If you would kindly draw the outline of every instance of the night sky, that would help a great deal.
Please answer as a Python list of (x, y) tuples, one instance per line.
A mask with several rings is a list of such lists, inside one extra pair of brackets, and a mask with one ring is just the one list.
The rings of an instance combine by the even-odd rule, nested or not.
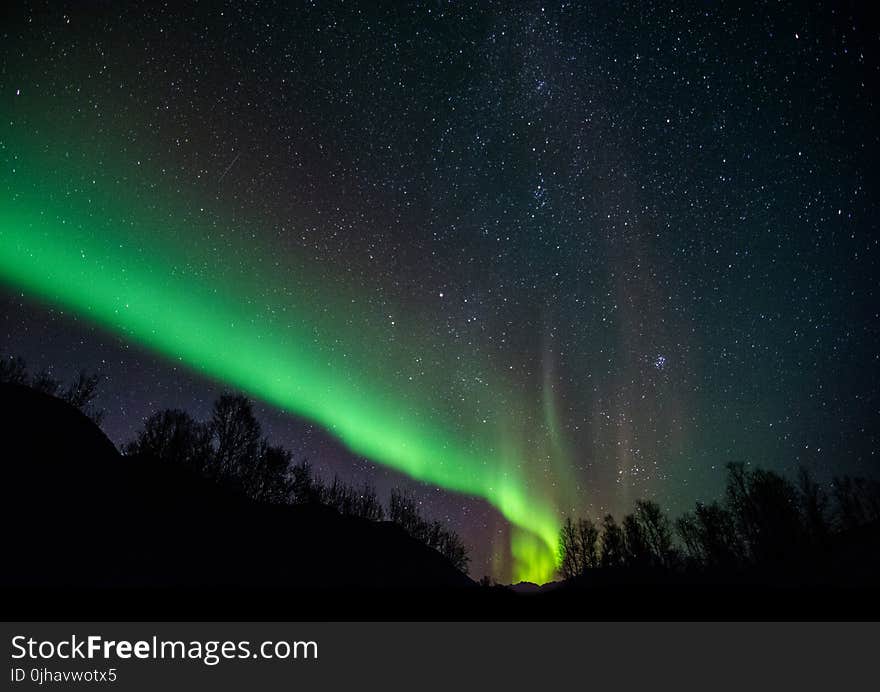
[(131, 438), (153, 410), (179, 406), (204, 419), (219, 392), (237, 388), (255, 399), (268, 437), (311, 459), (322, 474), (375, 483), (384, 497), (394, 484), (412, 488), (429, 516), (450, 522), (472, 550), (471, 575), (544, 580), (552, 576), (553, 537), (564, 516), (623, 515), (637, 498), (655, 499), (674, 515), (722, 491), (725, 462), (743, 461), (791, 474), (802, 463), (825, 483), (835, 474), (878, 476), (880, 352), (878, 345), (878, 29), (853, 3), (668, 3), (615, 1), (574, 3), (285, 3), (19, 3), (0, 29), (0, 349), (67, 380), (82, 367), (103, 373), (104, 430), (120, 445)]

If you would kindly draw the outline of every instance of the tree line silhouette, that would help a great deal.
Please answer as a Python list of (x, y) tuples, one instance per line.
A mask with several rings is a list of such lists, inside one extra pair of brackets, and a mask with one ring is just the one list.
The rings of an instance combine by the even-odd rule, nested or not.
[[(794, 482), (777, 473), (741, 463), (729, 463), (722, 499), (697, 505), (673, 521), (654, 500), (640, 500), (620, 522), (608, 513), (598, 523), (589, 518), (566, 518), (559, 533), (558, 564), (562, 579), (573, 579), (604, 571), (616, 571), (729, 576), (762, 570), (766, 573), (820, 567), (835, 539), (867, 525), (880, 526), (880, 481), (836, 476), (826, 488), (818, 483), (801, 467)], [(467, 573), (469, 555), (459, 535), (441, 522), (423, 517), (413, 493), (393, 488), (386, 509), (372, 485), (351, 486), (335, 475), (329, 483), (318, 476), (307, 459), (295, 462), (291, 450), (270, 443), (264, 436), (250, 400), (239, 394), (223, 394), (215, 401), (208, 421), (198, 421), (181, 409), (163, 409), (149, 416), (135, 438), (123, 446), (122, 453), (129, 457), (182, 466), (200, 476), (233, 489), (260, 503), (327, 506), (343, 515), (374, 521), (390, 521), (402, 527), (408, 534), (444, 555), (460, 570)], [(24, 385), (66, 401), (100, 424), (104, 412), (94, 407), (101, 377), (82, 371), (66, 385), (47, 372), (30, 375), (23, 358), (0, 358), (0, 382)]]
[(742, 463), (729, 463), (723, 500), (696, 504), (695, 508), (672, 521), (656, 502), (641, 499), (619, 524), (612, 514), (605, 515), (598, 526), (590, 518), (566, 519), (560, 531), (559, 558), (561, 577), (568, 579), (587, 576), (595, 569), (619, 569), (733, 575), (750, 571), (777, 572), (821, 563), (831, 542), (837, 536), (880, 521), (880, 482), (861, 478), (834, 477), (829, 492), (812, 479), (806, 469), (800, 468), (796, 484), (773, 471), (750, 467)]
[[(178, 464), (205, 478), (232, 488), (260, 503), (327, 506), (344, 515), (375, 521), (388, 520), (398, 525), (414, 538), (441, 553), (459, 570), (466, 573), (470, 559), (464, 543), (455, 531), (436, 520), (428, 520), (420, 514), (417, 499), (410, 493), (397, 488), (392, 489), (387, 512), (374, 487), (367, 482), (357, 487), (347, 484), (336, 475), (328, 484), (315, 473), (308, 460), (294, 461), (291, 451), (264, 438), (250, 399), (238, 394), (223, 394), (215, 401), (208, 422), (195, 421), (185, 410), (163, 409), (148, 417), (135, 439), (124, 445), (122, 451), (124, 455), (169, 464)], [(19, 357), (0, 359), (0, 382), (23, 385), (62, 399), (84, 412), (99, 425), (105, 413), (92, 406), (100, 385), (101, 376), (83, 371), (67, 387), (47, 372), (30, 375), (25, 361)]]
[(276, 504), (308, 504), (328, 506), (343, 515), (374, 521), (388, 520), (400, 526), (413, 537), (444, 555), (458, 569), (466, 573), (469, 560), (467, 549), (458, 534), (438, 521), (429, 521), (420, 514), (417, 501), (411, 494), (396, 488), (392, 490), (387, 512), (378, 496), (375, 487), (368, 483), (355, 487), (344, 482), (336, 474), (329, 484), (318, 476), (308, 460), (294, 461), (290, 450), (269, 443), (262, 435), (261, 425), (254, 415), (252, 402), (241, 394), (223, 394), (215, 401), (210, 418), (207, 422), (196, 421), (185, 411), (174, 409), (162, 410), (150, 416), (136, 438), (122, 448), (125, 455), (151, 458), (163, 463), (181, 464), (207, 478), (236, 488), (255, 501)]

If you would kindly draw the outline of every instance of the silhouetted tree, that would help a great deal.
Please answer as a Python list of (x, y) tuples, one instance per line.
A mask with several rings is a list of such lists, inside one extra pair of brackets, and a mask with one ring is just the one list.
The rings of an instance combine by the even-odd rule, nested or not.
[(246, 486), (247, 493), (255, 500), (277, 505), (289, 503), (293, 492), (293, 481), (291, 469), (293, 465), (293, 454), (283, 447), (272, 445), (263, 440), (255, 463), (248, 467)]
[(599, 531), (593, 522), (588, 519), (580, 519), (574, 523), (571, 518), (567, 518), (560, 530), (559, 553), (560, 572), (562, 577), (566, 579), (585, 574), (587, 570), (597, 567), (599, 563), (598, 543)]
[[(718, 503), (698, 504), (694, 512), (685, 514), (676, 521), (676, 528), (692, 563), (714, 570), (729, 572), (751, 566), (778, 568), (822, 559), (824, 548), (831, 539), (832, 529), (829, 497), (804, 468), (799, 469), (797, 486), (776, 473), (762, 469), (749, 469), (741, 463), (728, 464), (728, 477), (724, 506)], [(832, 486), (838, 527), (842, 529), (854, 528), (872, 520), (866, 507), (870, 506), (870, 483), (845, 478), (835, 478)], [(874, 516), (880, 520), (880, 489), (874, 492), (876, 510)]]
[(673, 544), (673, 535), (670, 521), (657, 503), (649, 500), (641, 500), (636, 503), (635, 516), (641, 528), (641, 534), (647, 546), (650, 564), (655, 567), (670, 568), (674, 566), (677, 560), (677, 554)]
[(828, 539), (830, 528), (827, 512), (828, 506), (828, 496), (812, 478), (809, 472), (805, 467), (801, 466), (798, 473), (798, 488), (800, 507), (808, 539), (815, 545), (824, 545)]
[(332, 482), (327, 486), (326, 493), (324, 500), (325, 504), (337, 510), (340, 514), (347, 515), (355, 515), (356, 496), (354, 490), (349, 486), (341, 481), (338, 476), (334, 475)]
[(417, 509), (414, 496), (408, 492), (395, 488), (391, 490), (389, 502), (388, 519), (392, 522), (400, 526), (411, 535), (421, 540), (427, 540), (427, 528)]
[(745, 555), (745, 551), (737, 532), (733, 518), (729, 511), (717, 502), (708, 504), (698, 503), (694, 512), (682, 515), (676, 522), (676, 529), (692, 562), (697, 566), (714, 569), (733, 570), (742, 565)]
[(439, 537), (436, 549), (454, 565), (457, 569), (466, 574), (470, 560), (467, 549), (463, 542), (457, 533), (445, 527)]
[(642, 526), (635, 514), (626, 514), (621, 523), (621, 527), (624, 539), (623, 543), (624, 547), (623, 562), (625, 566), (633, 568), (645, 568), (651, 566), (652, 562), (650, 548)]
[(215, 444), (215, 458), (216, 472), (219, 477), (229, 479), (239, 479), (247, 484), (246, 479), (250, 470), (246, 467), (257, 459), (261, 440), (261, 427), (254, 415), (251, 402), (243, 395), (225, 394), (218, 398), (213, 407), (210, 428)]
[(607, 568), (615, 568), (619, 567), (623, 564), (625, 553), (625, 541), (623, 531), (611, 514), (607, 514), (603, 519), (600, 543), (600, 549), (599, 562), (602, 567)]
[(570, 579), (580, 575), (580, 568), (578, 556), (579, 548), (579, 542), (577, 533), (574, 523), (570, 517), (567, 517), (560, 530), (559, 541), (559, 554), (558, 558), (560, 574), (563, 579)]
[(678, 517), (675, 522), (675, 529), (682, 541), (684, 548), (686, 560), (692, 565), (697, 566), (702, 566), (706, 565), (708, 561), (703, 543), (699, 525), (695, 514), (690, 512), (686, 512)]
[(791, 483), (776, 473), (760, 469), (749, 470), (741, 463), (728, 464), (728, 482), (726, 496), (728, 509), (733, 517), (737, 530), (744, 542), (750, 561), (755, 564), (765, 564), (778, 562), (788, 554), (803, 548), (805, 541), (805, 531), (799, 512), (797, 492)]
[(124, 451), (127, 455), (151, 457), (161, 462), (183, 465), (205, 475), (213, 454), (210, 432), (207, 425), (194, 421), (189, 414), (179, 409), (168, 409), (152, 414), (145, 422), (144, 427), (138, 434), (134, 441), (125, 446)]
[(344, 483), (335, 475), (332, 483), (327, 487), (324, 502), (338, 511), (342, 514), (377, 521), (384, 519), (384, 510), (379, 500), (374, 487), (367, 483), (359, 488), (355, 488)]
[(598, 550), (598, 544), (599, 532), (594, 522), (589, 519), (580, 519), (577, 526), (578, 532), (578, 539), (580, 550), (580, 571), (583, 575), (588, 569), (592, 569), (598, 566), (599, 561)]
[(103, 412), (94, 411), (91, 407), (94, 400), (97, 395), (99, 386), (101, 379), (100, 375), (96, 374), (89, 375), (85, 370), (81, 370), (76, 378), (64, 391), (61, 396), (64, 400), (85, 413), (99, 424), (103, 417)]
[(312, 466), (308, 460), (303, 460), (291, 468), (292, 492), (292, 501), (296, 504), (320, 504), (324, 502), (326, 490), (322, 482), (313, 475)]
[(356, 494), (355, 511), (355, 515), (372, 521), (382, 521), (384, 518), (384, 509), (379, 499), (375, 488), (368, 483), (364, 483)]
[(598, 567), (617, 567), (622, 566), (635, 567), (672, 568), (680, 562), (673, 544), (672, 531), (670, 521), (655, 502), (642, 500), (636, 503), (635, 512), (626, 516), (621, 526), (617, 525), (612, 515), (604, 517), (600, 541), (600, 531), (590, 519), (581, 519), (575, 522), (568, 517), (559, 531), (559, 561), (561, 577), (568, 578), (586, 574), (588, 570)]

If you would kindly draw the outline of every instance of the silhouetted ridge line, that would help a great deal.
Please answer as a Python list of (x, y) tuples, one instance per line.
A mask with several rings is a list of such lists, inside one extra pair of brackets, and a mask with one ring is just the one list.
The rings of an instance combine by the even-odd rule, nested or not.
[[(119, 587), (283, 591), (358, 589), (456, 589), (474, 584), (444, 557), (393, 524), (344, 515), (324, 505), (257, 502), (232, 483), (212, 482), (187, 465), (159, 463), (153, 457), (120, 454), (92, 420), (67, 402), (22, 385), (4, 383), (0, 385), (0, 445), (4, 480), (0, 494), (3, 545), (15, 559), (8, 561), (0, 577), (2, 588), (102, 589)], [(251, 438), (238, 438), (226, 458), (231, 465), (238, 459), (235, 450), (251, 449)], [(255, 484), (260, 493), (269, 492), (264, 484)]]
[(124, 453), (130, 457), (155, 460), (164, 464), (180, 465), (203, 477), (237, 490), (255, 501), (281, 505), (324, 505), (344, 515), (374, 521), (388, 519), (402, 528), (411, 536), (443, 555), (459, 570), (466, 573), (469, 560), (466, 548), (456, 533), (438, 521), (429, 521), (421, 516), (414, 498), (399, 490), (392, 490), (388, 513), (384, 509), (373, 486), (367, 483), (359, 487), (351, 487), (337, 476), (328, 484), (315, 474), (308, 459), (294, 464), (290, 450), (271, 444), (262, 437), (262, 429), (254, 414), (251, 401), (242, 395), (224, 394), (215, 401), (210, 420), (203, 422), (195, 421), (185, 411), (171, 409), (160, 411), (150, 416), (134, 441), (125, 446)]

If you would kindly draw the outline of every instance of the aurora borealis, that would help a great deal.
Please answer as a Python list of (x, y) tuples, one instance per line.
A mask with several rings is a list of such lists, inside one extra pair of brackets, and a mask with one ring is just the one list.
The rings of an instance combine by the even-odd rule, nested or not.
[(802, 462), (820, 475), (876, 472), (877, 353), (875, 149), (867, 49), (858, 19), (821, 6), (804, 15), (732, 16), (705, 6), (677, 12), (651, 4), (432, 4), (368, 8), (268, 3), (178, 7), (24, 6), (6, 27), (0, 83), (0, 280), (5, 310), (0, 347), (59, 373), (91, 365), (107, 374), (108, 434), (119, 443), (157, 407), (201, 408), (221, 388), (238, 388), (291, 420), (271, 428), (286, 443), (315, 428), (302, 449), (343, 476), (364, 459), (411, 479), (429, 507), (460, 529), (475, 556), (474, 575), (543, 582), (553, 577), (556, 534), (565, 515), (621, 514), (639, 497), (657, 498), (674, 511), (717, 493), (725, 461), (746, 459), (788, 472)]
[[(452, 355), (419, 335), (419, 324), (400, 316), (401, 343), (388, 342), (386, 318), (359, 313), (357, 292), (339, 288), (337, 280), (309, 277), (307, 269), (270, 260), (252, 247), (234, 247), (235, 266), (230, 268), (182, 248), (178, 238), (185, 232), (196, 248), (209, 241), (212, 232), (192, 225), (180, 230), (171, 218), (156, 219), (123, 192), (121, 202), (99, 190), (72, 191), (63, 184), (72, 175), (61, 163), (32, 152), (15, 172), (17, 195), (3, 210), (0, 264), (4, 278), (33, 296), (69, 309), (152, 350), (284, 410), (320, 424), (353, 451), (426, 482), (487, 499), (516, 529), (511, 542), (517, 573), (523, 579), (547, 579), (553, 572), (558, 513), (551, 495), (533, 492), (524, 468), (530, 454), (542, 451), (518, 445), (515, 419), (509, 408), (517, 405), (516, 394), (502, 379), (480, 380), (482, 392), (463, 395), (455, 406), (458, 418), (476, 423), (474, 427), (443, 420), (443, 406), (430, 393), (452, 394), (457, 384), (442, 376), (456, 370)], [(424, 377), (416, 384), (402, 375), (399, 365), (430, 353), (439, 366), (426, 394)], [(284, 287), (284, 296), (267, 297), (259, 291), (264, 283)], [(547, 410), (549, 437), (556, 438), (552, 411)], [(120, 219), (137, 218), (120, 231)], [(209, 279), (197, 269), (212, 265)], [(552, 407), (552, 395), (544, 395), (544, 407)], [(38, 171), (58, 171), (51, 177)], [(58, 207), (50, 200), (64, 199)]]

